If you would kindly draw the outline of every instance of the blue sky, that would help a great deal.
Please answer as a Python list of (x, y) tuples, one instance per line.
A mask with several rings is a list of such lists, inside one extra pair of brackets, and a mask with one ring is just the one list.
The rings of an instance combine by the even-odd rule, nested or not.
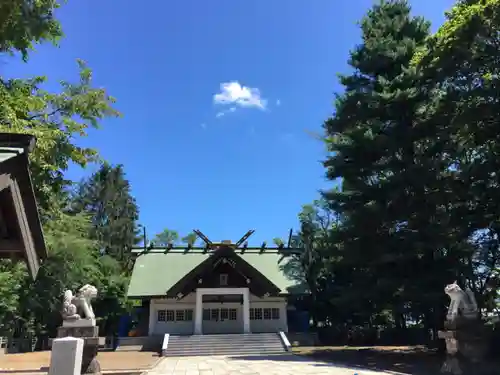
[[(297, 215), (302, 205), (318, 197), (318, 189), (333, 186), (325, 180), (321, 162), (325, 155), (323, 145), (309, 134), (321, 132), (321, 124), (332, 112), (333, 93), (340, 91), (335, 74), (347, 71), (348, 52), (359, 40), (360, 33), (356, 23), (372, 4), (372, 0), (145, 0), (140, 2), (129, 0), (71, 0), (58, 12), (66, 36), (58, 48), (45, 45), (37, 48), (27, 64), (12, 60), (3, 61), (2, 70), (11, 76), (47, 75), (56, 90), (58, 80), (77, 78), (75, 58), (85, 59), (94, 72), (95, 85), (104, 87), (118, 100), (117, 107), (123, 114), (122, 118), (103, 121), (101, 130), (78, 142), (98, 149), (103, 157), (112, 163), (123, 163), (141, 211), (141, 220), (151, 236), (166, 227), (185, 234), (198, 227), (214, 241), (225, 239), (236, 240), (249, 229), (257, 229), (250, 243), (286, 236), (289, 228), (297, 226)], [(415, 0), (413, 5), (414, 12), (431, 20), (435, 29), (444, 19), (443, 12), (451, 6), (453, 0)], [(79, 179), (93, 171), (72, 168), (68, 173), (71, 178)]]

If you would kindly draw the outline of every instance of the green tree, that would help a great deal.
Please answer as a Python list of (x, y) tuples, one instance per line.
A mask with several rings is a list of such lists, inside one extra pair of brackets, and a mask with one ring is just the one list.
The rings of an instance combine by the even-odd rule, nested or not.
[[(330, 233), (335, 223), (335, 215), (327, 206), (326, 202), (321, 199), (313, 202), (313, 204), (304, 205), (299, 215), (300, 229), (291, 239), (291, 247), (303, 249), (301, 251), (291, 255), (281, 268), (287, 277), (295, 281), (301, 292), (310, 292), (310, 298), (307, 302), (307, 308), (311, 313), (315, 326), (319, 320), (325, 321), (326, 317), (324, 313), (328, 310), (324, 308), (327, 303), (326, 287), (328, 275), (326, 273), (326, 260), (332, 251), (331, 243), (329, 240)], [(319, 313), (323, 310), (323, 314)]]
[(182, 242), (189, 245), (194, 246), (198, 238), (197, 234), (193, 232), (191, 232), (185, 236), (181, 239)]
[(65, 289), (70, 289), (75, 291), (85, 283), (94, 283), (98, 280), (99, 268), (97, 252), (98, 244), (88, 236), (91, 226), (90, 221), (85, 215), (74, 215), (62, 214), (57, 218), (45, 224), (45, 238), (48, 246), (49, 256), (41, 267), (34, 283), (28, 290), (23, 303), (23, 315), (26, 330), (34, 330), (36, 333), (49, 336), (55, 334), (57, 327), (61, 324), (60, 310), (62, 302), (62, 296)]
[[(437, 177), (434, 159), (422, 157), (426, 151), (425, 137), (433, 134), (415, 126), (420, 122), (422, 105), (427, 99), (426, 93), (418, 88), (419, 77), (410, 66), (414, 53), (423, 46), (429, 35), (429, 23), (420, 17), (413, 17), (407, 1), (383, 1), (373, 7), (361, 21), (362, 41), (350, 54), (349, 64), (353, 69), (353, 73), (340, 76), (340, 81), (345, 88), (345, 93), (337, 96), (334, 115), (325, 122), (326, 141), (330, 154), (325, 163), (328, 178), (333, 181), (342, 180), (341, 189), (326, 193), (329, 204), (340, 216), (342, 224), (338, 239), (343, 247), (342, 264), (352, 277), (349, 294), (357, 296), (357, 310), (363, 313), (361, 320), (373, 325), (374, 318), (388, 308), (392, 311), (394, 325), (404, 329), (406, 308), (409, 300), (415, 301), (420, 295), (411, 294), (416, 286), (426, 290), (436, 290), (428, 284), (435, 284), (434, 271), (428, 279), (420, 277), (427, 267), (438, 267), (433, 261), (436, 249), (442, 248), (444, 239), (440, 237), (436, 207), (442, 204), (427, 193), (429, 187), (434, 188)], [(444, 278), (448, 268), (441, 265), (440, 275)]]
[(130, 279), (128, 273), (123, 270), (122, 264), (112, 257), (108, 255), (100, 256), (98, 265), (99, 269), (95, 284), (99, 291), (97, 300), (95, 302), (96, 317), (100, 327), (100, 334), (104, 336), (114, 336), (118, 334), (120, 318), (126, 313), (130, 312), (132, 308), (132, 304), (127, 298), (127, 292)]
[(67, 188), (69, 183), (64, 177), (64, 172), (71, 162), (84, 167), (89, 163), (98, 159), (96, 150), (79, 146), (75, 142), (76, 136), (86, 136), (86, 130), (90, 127), (98, 128), (101, 118), (119, 115), (112, 107), (114, 99), (108, 95), (104, 89), (96, 89), (92, 87), (91, 71), (83, 62), (79, 60), (80, 74), (80, 81), (75, 84), (68, 82), (62, 82), (63, 89), (61, 93), (49, 93), (39, 87), (46, 80), (41, 77), (28, 80), (0, 80), (0, 130), (6, 132), (27, 133), (35, 135), (38, 141), (37, 146), (31, 156), (31, 168), (38, 204), (44, 215), (48, 214), (53, 209), (60, 206), (58, 196)]
[(71, 208), (73, 212), (83, 212), (89, 215), (93, 225), (90, 233), (91, 237), (98, 242), (101, 254), (107, 254), (121, 263), (124, 268), (129, 268), (131, 260), (130, 248), (140, 242), (138, 225), (139, 211), (135, 200), (131, 193), (131, 187), (127, 179), (122, 165), (112, 166), (105, 162), (94, 174), (79, 184), (72, 198)]
[(435, 138), (434, 157), (439, 159), (447, 170), (441, 191), (448, 191), (449, 232), (457, 246), (464, 249), (462, 254), (453, 254), (446, 256), (464, 264), (457, 276), (465, 284), (477, 293), (479, 305), (490, 310), (495, 308), (497, 267), (500, 261), (500, 226), (497, 219), (500, 204), (498, 191), (500, 186), (496, 175), (500, 165), (498, 155), (500, 148), (496, 125), (500, 101), (498, 79), (500, 71), (499, 56), (500, 0), (469, 0), (458, 1), (448, 14), (446, 21), (413, 58), (413, 63), (421, 74), (421, 85), (427, 92), (431, 92), (436, 99), (427, 106), (423, 126), (433, 129)]
[(54, 12), (60, 5), (58, 1), (54, 0), (7, 0), (0, 2), (0, 52), (4, 52), (13, 53), (17, 51), (21, 53), (24, 60), (26, 60), (28, 55), (29, 50), (33, 49), (33, 44), (47, 41), (56, 43), (62, 35), (61, 25), (55, 18)]
[(37, 201), (49, 250), (49, 259), (45, 262), (34, 285), (27, 284), (25, 289), (29, 294), (22, 304), (23, 312), (16, 331), (31, 330), (55, 334), (54, 330), (58, 323), (58, 314), (62, 288), (73, 288), (84, 280), (95, 280), (94, 275), (98, 268), (92, 256), (87, 253), (89, 248), (96, 253), (96, 247), (87, 242), (90, 226), (75, 224), (72, 234), (68, 234), (64, 223), (72, 223), (85, 218), (64, 213), (68, 203), (68, 189), (71, 184), (63, 175), (71, 162), (83, 166), (98, 159), (97, 152), (90, 148), (83, 148), (75, 143), (76, 136), (85, 136), (87, 127), (98, 127), (98, 121), (108, 115), (118, 115), (111, 105), (113, 101), (103, 89), (94, 89), (91, 84), (91, 71), (80, 61), (80, 82), (76, 84), (62, 82), (63, 90), (60, 94), (49, 93), (39, 87), (45, 79), (39, 77), (31, 80), (0, 80), (0, 131), (32, 134), (37, 137), (37, 146), (30, 156), (30, 167)]
[(22, 293), (24, 284), (27, 277), (27, 272), (25, 264), (18, 262), (12, 262), (11, 260), (1, 259), (0, 264), (0, 336), (8, 336), (15, 327), (15, 323), (19, 318), (19, 313)]
[[(66, 81), (61, 82), (62, 89), (61, 93), (50, 93), (40, 87), (46, 82), (46, 77), (36, 77), (29, 79), (6, 79), (0, 76), (0, 132), (30, 133), (37, 137), (37, 146), (30, 156), (31, 168), (37, 201), (44, 220), (48, 219), (51, 211), (61, 209), (63, 204), (59, 199), (70, 182), (64, 179), (64, 172), (72, 162), (85, 168), (88, 162), (97, 160), (97, 151), (79, 146), (74, 141), (79, 136), (84, 137), (89, 127), (98, 128), (99, 120), (109, 116), (119, 116), (118, 112), (112, 107), (114, 100), (105, 90), (92, 87), (92, 72), (82, 60), (78, 60), (80, 74), (78, 82), (74, 83)], [(25, 60), (33, 44), (46, 41), (56, 42), (63, 34), (60, 25), (53, 12), (60, 6), (57, 0), (10, 0), (0, 3), (0, 51), (9, 52), (20, 52)]]
[[(59, 312), (63, 290), (67, 288), (75, 290), (85, 282), (93, 283), (104, 290), (107, 296), (113, 287), (106, 288), (106, 283), (110, 283), (110, 273), (102, 271), (110, 268), (100, 264), (103, 260), (97, 256), (98, 243), (90, 238), (91, 224), (87, 215), (66, 213), (69, 200), (68, 192), (71, 182), (66, 179), (64, 173), (71, 163), (85, 167), (88, 163), (98, 160), (97, 150), (78, 146), (76, 138), (86, 136), (87, 128), (98, 128), (99, 121), (108, 116), (117, 116), (118, 112), (113, 107), (114, 99), (108, 95), (104, 89), (97, 89), (92, 86), (92, 71), (79, 59), (80, 79), (75, 83), (62, 81), (60, 93), (52, 93), (41, 88), (46, 81), (46, 77), (37, 77), (30, 79), (7, 79), (0, 76), (0, 132), (30, 133), (37, 137), (37, 146), (30, 156), (30, 165), (36, 198), (40, 209), (49, 256), (42, 266), (35, 282), (23, 276), (22, 269), (2, 263), (0, 275), (7, 282), (3, 283), (2, 298), (18, 311), (0, 308), (1, 319), (11, 316), (18, 334), (27, 331), (34, 331), (39, 334), (54, 335), (60, 320)], [(62, 33), (59, 23), (54, 15), (54, 10), (60, 5), (55, 0), (9, 0), (0, 3), (0, 52), (12, 53), (19, 52), (25, 61), (34, 44), (46, 41), (57, 42)], [(117, 299), (125, 295), (118, 291), (113, 293)], [(13, 328), (4, 324), (4, 330)]]
[(283, 239), (276, 237), (274, 238), (273, 239), (273, 244), (277, 246), (283, 245), (284, 243)]
[(166, 246), (170, 244), (175, 245), (179, 242), (179, 235), (177, 231), (168, 229), (169, 228), (165, 228), (164, 230), (156, 235), (152, 242), (157, 246)]
[(95, 306), (97, 320), (101, 328), (101, 334), (106, 335), (116, 334), (119, 319), (122, 314), (128, 311), (130, 307), (125, 296), (129, 280), (118, 261), (107, 255), (102, 256), (98, 254), (99, 242), (89, 237), (93, 225), (89, 216), (85, 214), (62, 214), (59, 218), (47, 224), (45, 234), (49, 251), (49, 257), (42, 265), (36, 280), (21, 294), (22, 298), (20, 317), (17, 328), (17, 332), (33, 332), (44, 337), (54, 337), (57, 328), (61, 322), (60, 310), (62, 305), (63, 290), (70, 289), (75, 292), (86, 283), (94, 284), (99, 291)]

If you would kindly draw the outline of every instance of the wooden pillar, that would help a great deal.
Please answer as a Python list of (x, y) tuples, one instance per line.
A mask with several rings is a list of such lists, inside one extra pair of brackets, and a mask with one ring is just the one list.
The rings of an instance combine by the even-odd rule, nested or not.
[(243, 292), (243, 329), (244, 333), (251, 333), (250, 324), (250, 314), (249, 293), (249, 289), (245, 288)]

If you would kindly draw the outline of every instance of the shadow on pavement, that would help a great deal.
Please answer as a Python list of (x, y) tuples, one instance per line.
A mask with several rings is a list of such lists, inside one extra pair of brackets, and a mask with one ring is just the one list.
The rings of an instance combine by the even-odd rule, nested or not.
[(317, 349), (311, 348), (303, 353), (299, 350), (293, 355), (279, 355), (247, 356), (229, 357), (235, 359), (253, 361), (267, 360), (278, 361), (301, 362), (311, 360), (316, 361), (312, 366), (327, 367), (339, 367), (351, 369), (378, 371), (386, 371), (395, 373), (417, 375), (435, 375), (440, 374), (440, 369), (444, 359), (434, 351), (423, 349), (417, 349), (393, 351), (366, 349), (350, 349), (342, 350), (341, 348), (329, 349)]

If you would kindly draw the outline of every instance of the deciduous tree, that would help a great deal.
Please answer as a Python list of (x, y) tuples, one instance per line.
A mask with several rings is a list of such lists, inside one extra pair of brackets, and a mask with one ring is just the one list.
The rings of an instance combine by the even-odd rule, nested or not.
[(157, 246), (166, 246), (170, 244), (174, 245), (178, 243), (179, 239), (179, 234), (177, 231), (168, 229), (169, 228), (165, 228), (164, 230), (156, 235), (152, 242)]
[(28, 56), (28, 52), (32, 49), (34, 44), (47, 41), (56, 43), (62, 35), (62, 30), (60, 24), (54, 14), (60, 3), (55, 0), (5, 0), (0, 3), (0, 52), (7, 52), (9, 53), (20, 52), (25, 61)]

